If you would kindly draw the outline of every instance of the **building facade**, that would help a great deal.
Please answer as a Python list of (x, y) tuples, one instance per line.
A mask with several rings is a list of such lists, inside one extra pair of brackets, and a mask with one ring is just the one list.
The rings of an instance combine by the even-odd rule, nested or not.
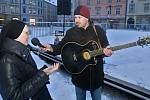
[(44, 1), (44, 21), (49, 22), (56, 22), (57, 20), (57, 6), (48, 1)]
[(5, 20), (8, 20), (13, 18), (20, 19), (21, 15), (20, 17), (20, 0), (0, 0), (0, 24), (4, 23)]
[(91, 12), (91, 19), (96, 22), (105, 23), (109, 21), (110, 22), (121, 23), (125, 23), (126, 19), (126, 4), (127, 6), (126, 0), (75, 0), (76, 5), (75, 6), (81, 5), (85, 5), (89, 7)]
[(150, 0), (128, 0), (127, 13), (127, 23), (130, 24), (141, 24), (146, 25), (150, 24)]
[(21, 20), (25, 21), (26, 22), (30, 21), (30, 19), (35, 19), (35, 21), (44, 21), (44, 0), (21, 0)]
[[(8, 20), (15, 19), (19, 19), (25, 22), (29, 22), (31, 19), (37, 21), (35, 22), (51, 21), (56, 21), (57, 19), (57, 6), (50, 3), (50, 2), (43, 0), (0, 0), (0, 24), (1, 24)], [(45, 3), (45, 7), (44, 5)]]

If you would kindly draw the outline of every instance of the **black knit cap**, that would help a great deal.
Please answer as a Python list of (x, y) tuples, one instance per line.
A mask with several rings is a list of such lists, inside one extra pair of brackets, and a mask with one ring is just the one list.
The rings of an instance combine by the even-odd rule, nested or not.
[(11, 39), (15, 39), (19, 37), (23, 30), (26, 24), (24, 22), (17, 20), (12, 20), (9, 22), (4, 26), (3, 27), (1, 31), (1, 33), (3, 36), (3, 38), (6, 37)]

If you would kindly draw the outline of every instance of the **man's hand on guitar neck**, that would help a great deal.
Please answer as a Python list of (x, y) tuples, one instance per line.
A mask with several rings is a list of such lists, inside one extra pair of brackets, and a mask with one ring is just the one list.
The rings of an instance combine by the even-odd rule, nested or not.
[(103, 49), (103, 53), (107, 56), (111, 56), (113, 52), (110, 48), (110, 46), (107, 46), (107, 47)]
[(40, 48), (40, 49), (46, 51), (53, 52), (53, 49), (51, 45), (50, 44), (47, 44), (43, 45), (44, 47), (45, 48), (41, 47)]

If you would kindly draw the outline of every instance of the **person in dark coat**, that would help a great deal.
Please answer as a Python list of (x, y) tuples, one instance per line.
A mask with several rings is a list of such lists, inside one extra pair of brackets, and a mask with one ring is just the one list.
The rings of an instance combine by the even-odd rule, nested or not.
[[(93, 100), (101, 100), (101, 92), (104, 78), (103, 65), (103, 57), (112, 55), (112, 50), (110, 50), (109, 43), (107, 39), (106, 33), (100, 26), (96, 26), (91, 23), (90, 18), (90, 12), (88, 7), (81, 5), (76, 8), (74, 12), (75, 18), (75, 26), (67, 30), (66, 34), (62, 40), (56, 45), (52, 45), (44, 44), (45, 48), (43, 48), (41, 49), (47, 51), (50, 53), (56, 55), (61, 53), (61, 50), (64, 45), (69, 42), (75, 42), (79, 44), (84, 45), (90, 41), (92, 40), (97, 42), (98, 45), (99, 43), (99, 47), (103, 48), (103, 55), (96, 56), (97, 65), (90, 65), (83, 70), (80, 74), (72, 74), (72, 81), (75, 86), (77, 100), (86, 100), (86, 92), (87, 90), (90, 91), (92, 99)], [(95, 31), (94, 29), (95, 26)]]
[(47, 83), (49, 83), (49, 75), (53, 72), (59, 69), (59, 64), (57, 63), (51, 66), (46, 68), (44, 66), (42, 69), (38, 70), (35, 62), (32, 57), (30, 53), (30, 49), (28, 47), (29, 30), (27, 25), (24, 23), (18, 20), (11, 20), (2, 28), (0, 36), (0, 93), (3, 99), (4, 100), (52, 100), (51, 96), (46, 86)]

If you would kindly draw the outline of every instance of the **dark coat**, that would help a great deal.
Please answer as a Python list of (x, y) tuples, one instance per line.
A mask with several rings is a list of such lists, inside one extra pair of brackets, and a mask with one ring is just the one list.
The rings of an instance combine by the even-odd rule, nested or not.
[(19, 42), (7, 38), (3, 41), (6, 41), (1, 45), (0, 56), (0, 92), (4, 100), (29, 100), (30, 97), (33, 100), (52, 100), (48, 90), (46, 86), (47, 81), (48, 83), (49, 78), (42, 70), (38, 70), (36, 65), (30, 53), (30, 51), (26, 46)]
[[(82, 28), (74, 27), (70, 29), (67, 31), (65, 36), (62, 40), (62, 41), (57, 44), (59, 45), (56, 45), (52, 46), (54, 50), (54, 53), (52, 54), (60, 54), (62, 46), (68, 42), (76, 42), (83, 45), (84, 44), (91, 40), (98, 42), (98, 37), (99, 39), (100, 43), (103, 48), (109, 45), (106, 35), (105, 31), (100, 27), (98, 26), (96, 26), (96, 31), (97, 29), (98, 36), (96, 34), (91, 24), (86, 30)], [(97, 65), (93, 67), (94, 66), (89, 66), (80, 74), (75, 75), (74, 73), (72, 76), (72, 81), (74, 85), (83, 89), (88, 90), (93, 90), (99, 87), (103, 84), (104, 75), (103, 68), (103, 56), (101, 55), (96, 57), (97, 61)]]

